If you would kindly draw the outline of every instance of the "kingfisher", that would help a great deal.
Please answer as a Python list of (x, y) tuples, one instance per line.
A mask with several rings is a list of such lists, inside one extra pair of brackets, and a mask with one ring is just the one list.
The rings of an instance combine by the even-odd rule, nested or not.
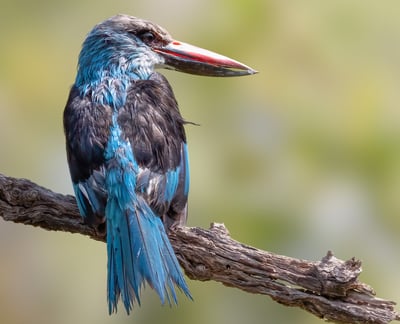
[(171, 230), (186, 223), (189, 186), (189, 171), (188, 150), (184, 126), (187, 122), (181, 115), (172, 89), (166, 78), (154, 69), (163, 68), (205, 76), (241, 76), (257, 73), (252, 68), (224, 56), (173, 39), (165, 29), (149, 21), (126, 15), (119, 14), (101, 22), (90, 31), (83, 43), (79, 57), (76, 78), (69, 95), (63, 116), (67, 158), (77, 204), (83, 220), (105, 236), (107, 247), (107, 278), (108, 310), (110, 314), (117, 311), (117, 305), (120, 298), (128, 315), (135, 305), (140, 305), (141, 290), (147, 284), (156, 291), (162, 303), (177, 304), (176, 287), (188, 297), (192, 298), (167, 234)]

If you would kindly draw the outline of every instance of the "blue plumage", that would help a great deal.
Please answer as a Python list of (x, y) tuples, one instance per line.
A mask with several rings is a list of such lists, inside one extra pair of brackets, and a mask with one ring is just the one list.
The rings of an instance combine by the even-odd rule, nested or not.
[(176, 225), (185, 224), (187, 216), (187, 199), (189, 188), (189, 171), (188, 152), (184, 127), (185, 122), (181, 116), (172, 90), (166, 78), (153, 70), (157, 67), (168, 67), (186, 72), (207, 75), (229, 76), (255, 73), (250, 68), (228, 58), (175, 41), (170, 36), (164, 29), (147, 21), (119, 14), (94, 27), (85, 40), (79, 57), (77, 77), (72, 87), (64, 113), (64, 125), (68, 162), (79, 211), (86, 222), (106, 235), (108, 260), (108, 304), (110, 313), (115, 312), (120, 297), (128, 314), (135, 304), (140, 304), (140, 292), (146, 283), (156, 291), (163, 303), (177, 303), (175, 286), (191, 299), (190, 293), (166, 233)]
[[(171, 304), (170, 293), (174, 302), (177, 302), (174, 283), (179, 287), (190, 297), (190, 293), (181, 273), (178, 262), (172, 249), (160, 218), (149, 206), (145, 199), (140, 194), (136, 194), (136, 180), (142, 172), (134, 158), (131, 144), (122, 138), (122, 133), (117, 121), (118, 109), (113, 116), (110, 136), (106, 149), (105, 156), (107, 163), (107, 168), (105, 185), (108, 193), (108, 199), (105, 212), (107, 216), (108, 277), (108, 296), (110, 313), (117, 309), (118, 295), (121, 294), (124, 305), (128, 313), (136, 300), (140, 305), (140, 289), (147, 282), (158, 294), (163, 304), (167, 300)], [(175, 170), (166, 172), (165, 179), (164, 191), (168, 197), (159, 198), (166, 201), (171, 201), (176, 191), (178, 184), (179, 165)], [(149, 182), (143, 189), (148, 189)]]

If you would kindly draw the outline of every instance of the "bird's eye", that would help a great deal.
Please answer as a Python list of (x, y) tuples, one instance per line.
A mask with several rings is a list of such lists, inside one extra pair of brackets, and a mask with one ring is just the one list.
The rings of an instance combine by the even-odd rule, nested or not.
[(152, 32), (148, 31), (146, 32), (145, 32), (139, 35), (139, 38), (145, 43), (150, 43), (154, 41), (155, 40), (155, 36)]

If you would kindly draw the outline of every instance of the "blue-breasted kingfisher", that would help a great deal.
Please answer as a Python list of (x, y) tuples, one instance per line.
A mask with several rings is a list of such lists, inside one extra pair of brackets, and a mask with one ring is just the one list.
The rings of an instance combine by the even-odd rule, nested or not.
[(76, 80), (70, 91), (63, 118), (68, 162), (77, 204), (84, 221), (104, 233), (107, 244), (108, 267), (107, 284), (109, 314), (116, 312), (120, 297), (128, 314), (136, 303), (140, 305), (140, 291), (146, 283), (156, 291), (163, 303), (177, 303), (175, 285), (190, 299), (190, 293), (167, 235), (174, 227), (186, 224), (189, 183), (188, 151), (184, 126), (186, 122), (179, 112), (177, 102), (170, 85), (162, 74), (155, 72), (155, 68), (164, 68), (206, 76), (239, 76), (256, 73), (250, 67), (221, 55), (173, 39), (166, 30), (149, 21), (125, 15), (116, 15), (95, 26), (84, 41), (79, 57)]

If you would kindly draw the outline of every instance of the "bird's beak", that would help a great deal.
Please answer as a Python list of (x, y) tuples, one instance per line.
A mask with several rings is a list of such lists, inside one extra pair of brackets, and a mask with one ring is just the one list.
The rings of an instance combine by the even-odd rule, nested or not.
[(221, 77), (249, 75), (257, 73), (255, 70), (237, 61), (213, 52), (188, 44), (177, 41), (173, 41), (162, 47), (153, 48), (153, 50), (161, 55), (164, 59), (164, 67), (183, 72), (199, 75), (208, 76), (217, 76)]

